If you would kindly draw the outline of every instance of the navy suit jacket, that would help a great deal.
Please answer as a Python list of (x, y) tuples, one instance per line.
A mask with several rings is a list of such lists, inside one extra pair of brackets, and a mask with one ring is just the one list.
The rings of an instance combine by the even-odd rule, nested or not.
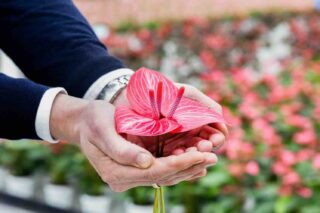
[(35, 120), (37, 109), (43, 94), (50, 87), (55, 87), (60, 86), (65, 88), (71, 96), (82, 97), (91, 84), (101, 76), (110, 71), (124, 67), (124, 65), (117, 59), (109, 55), (106, 48), (98, 39), (86, 20), (76, 8), (71, 0), (0, 0), (0, 48), (9, 55), (29, 79), (14, 79), (0, 73), (0, 138), (16, 139), (21, 138), (37, 138), (35, 130)]

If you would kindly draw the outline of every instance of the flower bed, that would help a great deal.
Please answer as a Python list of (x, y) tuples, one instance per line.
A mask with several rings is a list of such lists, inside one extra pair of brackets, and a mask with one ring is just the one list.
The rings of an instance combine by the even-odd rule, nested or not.
[[(320, 68), (319, 64), (320, 54), (320, 28), (319, 13), (307, 14), (279, 14), (275, 16), (255, 14), (245, 19), (236, 19), (208, 20), (194, 19), (179, 23), (154, 23), (141, 27), (129, 25), (121, 26), (104, 41), (112, 53), (124, 59), (130, 67), (137, 68), (143, 66), (160, 70), (174, 80), (191, 83), (203, 89), (205, 93), (222, 104), (224, 108), (224, 113), (231, 126), (230, 133), (227, 143), (221, 150), (219, 163), (211, 169), (206, 177), (195, 183), (183, 183), (167, 189), (168, 199), (176, 211), (185, 208), (186, 212), (217, 213), (247, 212), (251, 213), (290, 212), (319, 213), (320, 188)], [(76, 186), (85, 194), (94, 196), (106, 194), (103, 185), (81, 154), (64, 144), (60, 144), (47, 151), (41, 146), (37, 155), (24, 152), (28, 162), (37, 165), (38, 160), (47, 163), (45, 168), (32, 167), (50, 175), (51, 184)], [(7, 154), (15, 155), (23, 147), (11, 149), (4, 156), (0, 144), (0, 169), (3, 164), (12, 171), (19, 171), (26, 175), (34, 174), (29, 165), (17, 164), (12, 157), (8, 159)], [(139, 188), (130, 191), (127, 196), (136, 204), (148, 206), (152, 200), (152, 190), (148, 188)], [(1, 179), (0, 187), (4, 185)]]
[(205, 20), (199, 19), (188, 20), (182, 23), (170, 23), (154, 24), (140, 28), (129, 25), (120, 27), (121, 33), (112, 33), (105, 41), (111, 52), (123, 58), (130, 66), (137, 67), (144, 65), (161, 71), (176, 81), (188, 82), (200, 87), (215, 100), (223, 104), (225, 114), (231, 125), (230, 135), (226, 144), (221, 152), (222, 156), (217, 166), (212, 169), (207, 176), (195, 184), (178, 185), (169, 192), (171, 201), (185, 205), (188, 212), (280, 212), (319, 212), (318, 201), (320, 197), (320, 87), (320, 66), (318, 65), (320, 56), (320, 28), (319, 13), (291, 14), (266, 15), (256, 14), (244, 19)]

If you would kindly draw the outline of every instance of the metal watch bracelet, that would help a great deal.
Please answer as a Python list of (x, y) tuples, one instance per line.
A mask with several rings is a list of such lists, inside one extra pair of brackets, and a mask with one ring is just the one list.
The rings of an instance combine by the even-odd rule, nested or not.
[(121, 92), (127, 86), (130, 79), (131, 75), (123, 75), (113, 80), (106, 85), (99, 94), (97, 98), (99, 100), (106, 100), (111, 103), (112, 103)]

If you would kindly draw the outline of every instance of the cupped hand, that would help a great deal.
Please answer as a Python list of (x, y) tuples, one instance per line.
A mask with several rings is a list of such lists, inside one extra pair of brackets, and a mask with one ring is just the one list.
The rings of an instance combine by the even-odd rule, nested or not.
[(50, 130), (54, 138), (62, 140), (71, 141), (79, 143), (83, 152), (104, 181), (115, 191), (123, 191), (138, 186), (149, 186), (155, 183), (162, 185), (173, 185), (186, 180), (191, 180), (205, 175), (207, 167), (216, 163), (217, 159), (216, 155), (212, 153), (204, 153), (193, 151), (176, 156), (172, 156), (155, 159), (150, 152), (142, 147), (128, 141), (118, 135), (115, 129), (114, 118), (115, 106), (104, 101), (93, 101), (91, 102), (61, 94), (55, 98), (50, 119)]
[[(158, 137), (161, 141), (165, 141), (164, 156), (167, 156), (172, 154), (177, 155), (184, 153), (188, 151), (212, 152), (220, 148), (223, 144), (228, 133), (228, 130), (225, 124), (218, 123), (214, 124), (205, 125), (199, 128), (186, 132), (175, 134), (167, 134), (162, 136), (152, 137), (145, 137), (130, 135), (123, 135), (127, 140), (147, 149), (152, 153), (155, 154), (156, 146), (158, 142)], [(177, 87), (185, 86), (185, 91), (184, 96), (199, 102), (208, 107), (222, 114), (222, 109), (220, 105), (210, 98), (194, 87), (190, 85), (176, 83)], [(128, 105), (126, 94), (126, 90), (123, 90), (113, 103), (115, 106), (124, 105)]]
[(183, 181), (196, 179), (206, 175), (206, 167), (214, 165), (217, 161), (217, 157), (212, 153), (189, 152), (176, 156), (171, 156), (154, 159), (152, 164), (148, 169), (143, 169), (120, 164), (105, 154), (96, 146), (88, 141), (82, 141), (81, 147), (92, 164), (101, 177), (110, 187), (114, 192), (122, 192), (138, 186), (150, 186), (155, 183), (161, 186), (168, 186), (177, 184)]

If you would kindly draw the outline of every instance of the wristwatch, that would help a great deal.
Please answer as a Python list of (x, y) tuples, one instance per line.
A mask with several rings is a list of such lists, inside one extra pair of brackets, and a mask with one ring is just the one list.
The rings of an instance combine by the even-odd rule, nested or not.
[(111, 103), (112, 103), (121, 92), (127, 86), (130, 79), (131, 75), (123, 75), (109, 82), (102, 90), (99, 94), (97, 98), (99, 100), (106, 100)]

